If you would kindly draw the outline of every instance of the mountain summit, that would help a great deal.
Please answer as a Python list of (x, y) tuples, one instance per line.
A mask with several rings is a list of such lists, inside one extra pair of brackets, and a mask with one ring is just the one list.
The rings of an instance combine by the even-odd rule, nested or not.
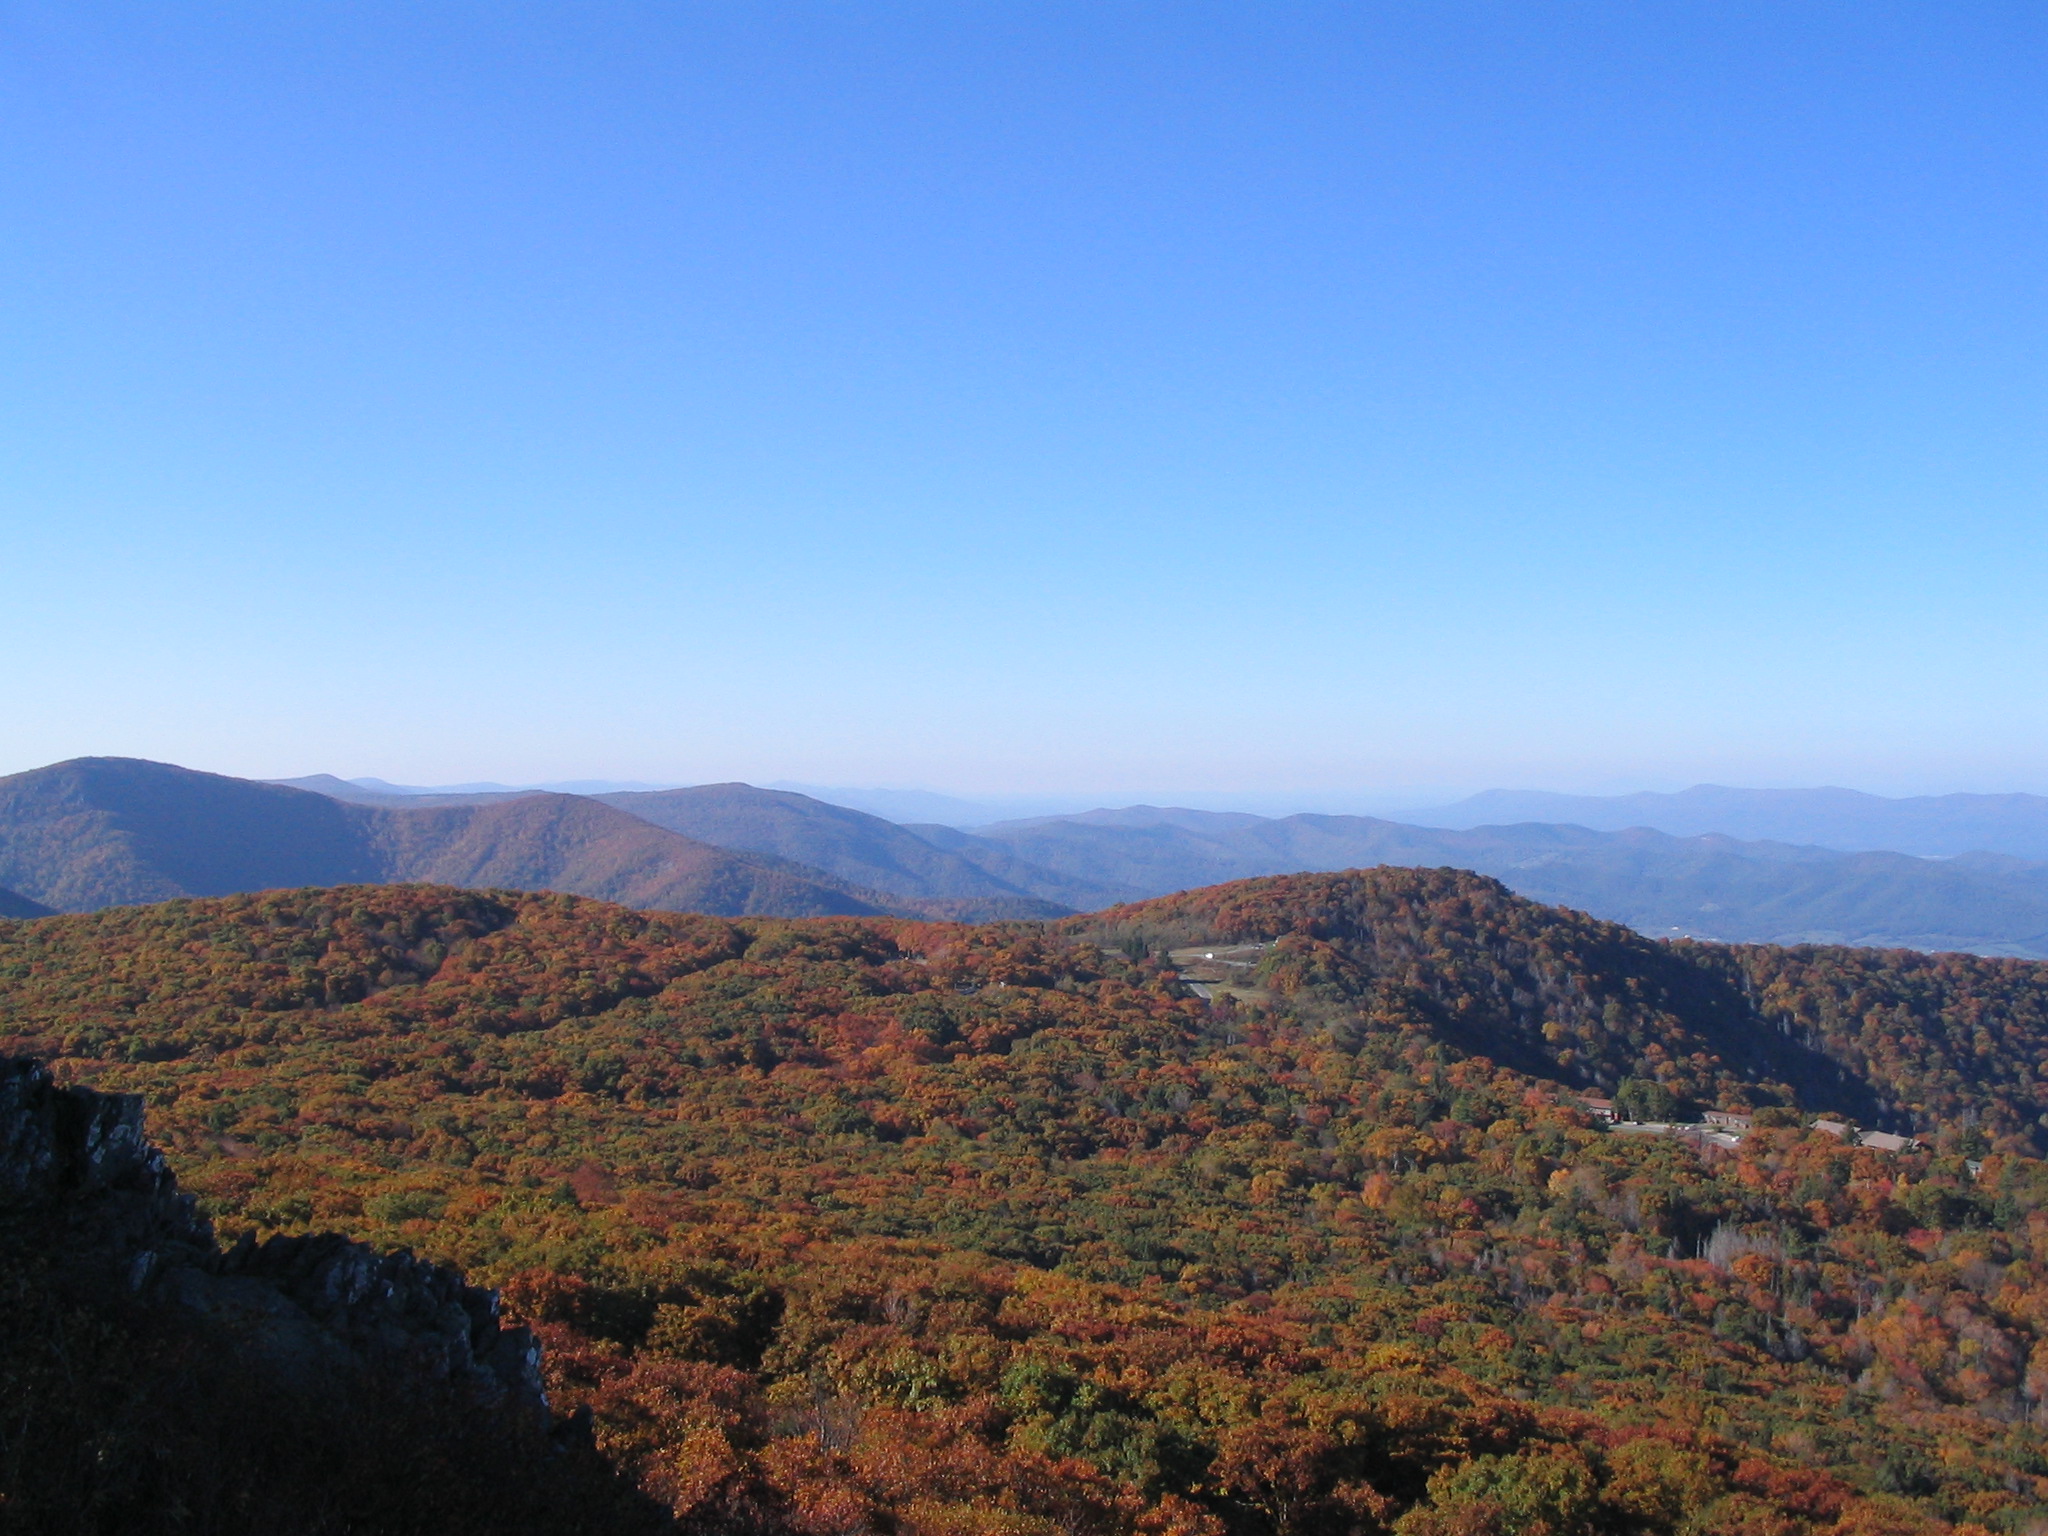
[(1530, 821), (1456, 829), (1338, 815), (1263, 816), (1141, 805), (996, 823), (969, 832), (939, 824), (906, 826), (801, 794), (734, 783), (655, 791), (384, 794), (324, 774), (289, 784), (251, 782), (135, 759), (80, 759), (0, 780), (0, 893), (0, 916), (325, 883), (426, 881), (568, 891), (641, 907), (732, 915), (902, 915), (965, 921), (1038, 920), (1250, 877), (1388, 866), (1465, 869), (1495, 877), (1524, 896), (1578, 908), (1650, 935), (1742, 942), (1835, 943), (2048, 958), (2048, 865), (1986, 852), (1934, 859), (1893, 851), (1853, 852), (1775, 840)]
[(346, 803), (317, 793), (132, 759), (86, 757), (0, 780), (0, 884), (48, 907), (67, 911), (270, 888), (428, 880), (457, 884), (559, 889), (650, 907), (737, 913), (772, 911), (787, 915), (870, 914), (886, 910), (887, 897), (856, 891), (827, 874), (769, 857), (715, 848), (584, 797), (542, 794), (404, 809)]

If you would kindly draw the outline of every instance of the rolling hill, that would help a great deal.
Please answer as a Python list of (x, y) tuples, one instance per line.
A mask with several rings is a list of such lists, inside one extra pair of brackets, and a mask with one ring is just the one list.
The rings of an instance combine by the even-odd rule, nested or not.
[(1864, 1122), (1908, 1130), (1968, 1122), (2034, 1151), (2048, 1150), (2048, 1089), (2036, 1069), (2048, 1049), (2048, 964), (2020, 959), (1839, 946), (1730, 945), (1652, 940), (1628, 927), (1522, 897), (1495, 880), (1450, 870), (1379, 869), (1241, 881), (1069, 919), (1067, 930), (1156, 950), (1200, 940), (1263, 944), (1242, 985), (1310, 1007), (1320, 999), (1369, 1020), (1426, 1029), (1433, 1039), (1547, 1079), (1612, 1090), (1624, 1077), (1656, 1078), (1684, 1101), (1707, 1106), (1769, 1100), (1833, 1106)]
[(1569, 905), (1652, 934), (1743, 942), (1856, 944), (2048, 957), (2048, 867), (1989, 855), (1936, 861), (1895, 853), (1848, 854), (1814, 847), (1707, 836), (1679, 837), (1642, 829), (1609, 833), (1555, 823), (1440, 830), (1363, 817), (1300, 815), (1274, 820), (1242, 814), (1133, 807), (1078, 816), (999, 824), (954, 837), (963, 852), (996, 843), (1024, 862), (1126, 900), (1260, 875), (1373, 866), (1455, 867), (1492, 875), (1530, 898)]
[[(822, 870), (855, 885), (914, 900), (976, 903), (986, 917), (1034, 918), (1063, 915), (1073, 908), (1017, 884), (894, 823), (875, 816), (794, 793), (732, 783), (660, 791), (603, 794), (592, 797), (656, 825), (718, 847), (774, 856)], [(1042, 884), (1057, 885), (1057, 877), (1043, 871)]]
[[(1682, 1536), (1991, 1536), (2048, 1521), (2048, 1438), (2034, 1410), (2048, 1337), (2048, 1166), (2038, 1161), (2048, 966), (1959, 956), (1661, 943), (1453, 871), (1381, 870), (1254, 880), (1049, 923), (974, 927), (855, 916), (791, 920), (637, 912), (583, 898), (414, 886), (292, 890), (0, 923), (0, 1050), (44, 1056), (59, 1080), (146, 1095), (154, 1136), (230, 1238), (306, 1244), (321, 1230), (466, 1271), (542, 1337), (552, 1406), (589, 1424), (596, 1449), (686, 1531), (925, 1536)], [(1755, 1118), (1717, 1140), (1601, 1127), (1578, 1096), (1604, 1085)], [(1162, 950), (1231, 941), (1247, 946), (1242, 982), (1200, 999)], [(1806, 1123), (1816, 1110), (1895, 1121), (1926, 1143), (1881, 1150)], [(51, 1331), (43, 1383), (100, 1361), (99, 1335)]]
[(424, 880), (567, 891), (650, 907), (731, 913), (870, 914), (888, 909), (889, 898), (856, 891), (826, 874), (768, 857), (714, 848), (583, 797), (543, 794), (417, 808), (353, 805), (316, 793), (129, 759), (80, 759), (0, 780), (0, 884), (50, 908), (66, 911), (280, 887)]
[(263, 888), (378, 880), (384, 877), (364, 839), (362, 814), (320, 795), (132, 759), (83, 758), (0, 779), (0, 884), (62, 911)]
[(536, 794), (485, 803), (369, 813), (364, 832), (385, 879), (481, 887), (563, 891), (659, 910), (794, 916), (880, 913), (891, 909), (887, 896), (853, 891), (819, 871), (774, 858), (712, 847), (581, 796)]
[(1835, 943), (2048, 958), (2048, 865), (1982, 852), (1940, 859), (1634, 828), (1609, 832), (1552, 822), (1446, 830), (1356, 816), (1264, 816), (1139, 806), (1009, 822), (967, 831), (939, 825), (904, 826), (802, 795), (735, 784), (590, 796), (551, 793), (394, 796), (318, 775), (294, 789), (122, 759), (84, 759), (0, 780), (0, 887), (57, 910), (304, 884), (420, 880), (571, 892), (669, 910), (796, 915), (887, 913), (969, 921), (1046, 918), (1243, 878), (1380, 865), (1464, 868), (1497, 877), (1525, 896), (1576, 907), (1656, 936), (1781, 943)]
[(1076, 911), (1092, 910), (1146, 894), (1135, 887), (1090, 873), (1084, 868), (1062, 870), (1034, 864), (1001, 839), (985, 837), (943, 824), (907, 824), (903, 830), (975, 864), (992, 876), (1045, 901)]
[(1781, 841), (1847, 851), (1892, 851), (1936, 857), (1988, 851), (2033, 861), (2048, 860), (2048, 797), (2026, 794), (1968, 794), (1891, 798), (1840, 788), (1762, 790), (1700, 785), (1675, 793), (1587, 796), (1528, 791), (1490, 790), (1450, 805), (1412, 813), (1406, 818), (1422, 825), (1460, 828), (1542, 821), (1609, 831), (1648, 828), (1679, 836), (1715, 833), (1739, 839)]

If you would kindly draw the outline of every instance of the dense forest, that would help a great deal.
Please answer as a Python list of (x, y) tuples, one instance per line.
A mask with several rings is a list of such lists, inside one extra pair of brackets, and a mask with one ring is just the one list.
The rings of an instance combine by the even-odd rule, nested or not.
[[(1378, 870), (1251, 881), (1063, 921), (974, 927), (883, 918), (729, 919), (632, 911), (577, 897), (393, 886), (273, 892), (0, 924), (0, 1050), (47, 1059), (61, 1079), (146, 1095), (154, 1134), (226, 1235), (334, 1231), (465, 1268), (540, 1332), (556, 1411), (588, 1410), (601, 1452), (690, 1529), (998, 1536), (1525, 1533), (2030, 1531), (2048, 1520), (2048, 1169), (2040, 1153), (2048, 966), (1956, 956), (1657, 943), (1452, 871)], [(1754, 1119), (1736, 1147), (1604, 1129), (1579, 1102), (1588, 1092)], [(1258, 947), (1209, 997), (1194, 996), (1168, 952), (1212, 941)], [(1810, 1127), (1818, 1112), (1919, 1137), (1895, 1155)]]

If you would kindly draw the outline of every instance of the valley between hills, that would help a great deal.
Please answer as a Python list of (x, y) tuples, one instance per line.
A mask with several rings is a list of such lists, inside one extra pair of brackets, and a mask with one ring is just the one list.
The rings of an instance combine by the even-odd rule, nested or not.
[[(2048, 964), (2009, 955), (1659, 937), (1422, 857), (1514, 849), (1523, 884), (1723, 866), (1802, 871), (1828, 901), (1874, 867), (1948, 876), (1969, 862), (1554, 826), (1437, 831), (1358, 817), (1262, 818), (1140, 808), (978, 828), (904, 827), (798, 794), (735, 785), (621, 793), (405, 797), (261, 784), (128, 760), (86, 759), (0, 781), (0, 1056), (0, 1400), (0, 1530), (693, 1532), (786, 1536), (2018, 1536), (2048, 1524)], [(1365, 850), (1378, 867), (1244, 876), (1241, 868)]]
[[(61, 1127), (105, 1121), (118, 1101), (0, 1095), (7, 1332), (0, 1381), (24, 1413), (0, 1450), (10, 1529), (89, 1501), (112, 1530), (169, 1530), (162, 1509), (205, 1507), (209, 1530), (504, 1529), (510, 1498), (521, 1529), (1025, 1536), (1758, 1532), (1781, 1536), (1982, 1536), (2048, 1519), (2048, 1078), (2048, 968), (2017, 959), (1655, 941), (1460, 872), (1385, 869), (1250, 880), (1063, 919), (974, 925), (858, 914), (793, 919), (642, 911), (566, 894), (367, 884), (178, 900), (0, 923), (0, 1047), (83, 1089), (140, 1095), (170, 1172), (53, 1179), (39, 1145), (124, 1145)], [(507, 1350), (464, 1283), (500, 1290), (506, 1319), (539, 1342), (546, 1422), (479, 1368), (428, 1365)], [(1607, 1128), (1593, 1109), (1608, 1097), (1633, 1113), (1736, 1125), (1718, 1144)], [(1207, 944), (1244, 963), (1243, 984), (1203, 999), (1172, 956)], [(400, 1249), (455, 1272), (391, 1270), (420, 1302), (378, 1303), (355, 1282)], [(164, 1204), (172, 1172), (231, 1251)], [(444, 1312), (476, 1342), (424, 1349)]]

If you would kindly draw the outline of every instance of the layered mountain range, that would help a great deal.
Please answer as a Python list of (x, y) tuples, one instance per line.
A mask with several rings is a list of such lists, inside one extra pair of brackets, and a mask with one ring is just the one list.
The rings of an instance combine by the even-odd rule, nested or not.
[(1428, 826), (1467, 828), (1534, 821), (1568, 823), (1596, 830), (1652, 829), (1681, 837), (1713, 833), (1739, 838), (1792, 842), (1843, 851), (1894, 851), (1934, 858), (1989, 851), (2031, 860), (2048, 860), (2048, 797), (2021, 793), (1885, 797), (1845, 788), (1753, 789), (1701, 784), (1679, 792), (1596, 796), (1493, 789), (1450, 805), (1408, 813), (1408, 820)]
[[(129, 759), (80, 759), (0, 780), (0, 885), (45, 908), (69, 911), (259, 889), (339, 883), (439, 882), (464, 886), (565, 890), (643, 908), (785, 915), (954, 914), (759, 850), (717, 847), (589, 797), (549, 793), (435, 797), (425, 804), (384, 796), (371, 803)], [(1013, 908), (972, 915), (1044, 916), (1055, 909), (1022, 897)], [(948, 856), (927, 848), (935, 864)]]
[[(1469, 826), (1425, 826), (1361, 816), (1279, 817), (1139, 806), (962, 828), (896, 822), (790, 791), (727, 783), (661, 791), (402, 793), (323, 775), (279, 784), (248, 781), (132, 759), (80, 759), (0, 780), (0, 916), (304, 885), (432, 881), (463, 886), (559, 890), (639, 907), (730, 915), (894, 915), (974, 921), (1045, 918), (1257, 875), (1388, 865), (1461, 868), (1497, 877), (1519, 893), (1623, 922), (1648, 934), (1741, 942), (1840, 943), (2048, 958), (2048, 865), (2010, 852), (2027, 844), (2033, 797), (1952, 797), (1923, 804), (1836, 792), (1701, 791), (1564, 806), (1611, 823), (1644, 811), (1689, 828), (1724, 812), (1731, 825), (1809, 826), (1828, 807), (1863, 826), (1942, 828), (1936, 841), (1901, 852), (1691, 831), (1539, 820)], [(1465, 822), (1495, 802), (1484, 798), (1439, 819)], [(1974, 827), (2001, 851), (1957, 847)], [(1497, 796), (1502, 814), (1532, 808)]]
[(1497, 877), (1521, 894), (1589, 911), (1658, 936), (1688, 936), (1741, 942), (1832, 943), (1961, 950), (2037, 958), (2048, 955), (2048, 865), (1988, 853), (1938, 860), (1885, 852), (1857, 853), (1711, 834), (1682, 837), (1642, 828), (1603, 832), (1569, 824), (1529, 823), (1458, 830), (1429, 828), (1366, 817), (1301, 815), (1275, 819), (1242, 814), (1134, 807), (987, 827), (971, 834), (932, 826), (915, 830), (972, 857), (987, 850), (999, 857), (1103, 882), (1106, 894), (1131, 899), (1257, 875), (1384, 865), (1463, 868)]

